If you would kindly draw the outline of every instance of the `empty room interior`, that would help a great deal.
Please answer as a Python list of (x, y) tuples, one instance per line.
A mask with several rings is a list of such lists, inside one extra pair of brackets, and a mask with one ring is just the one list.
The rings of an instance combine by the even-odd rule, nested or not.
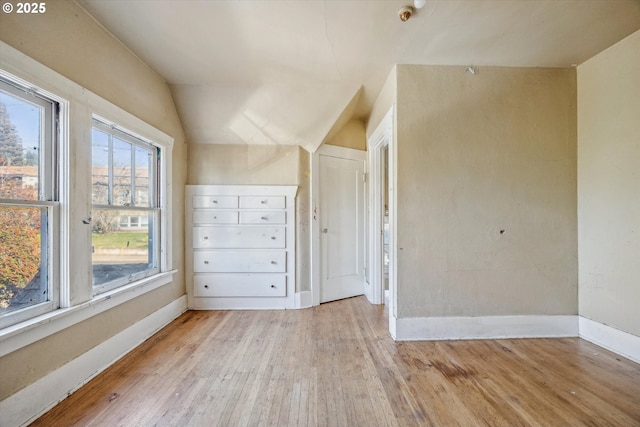
[(30, 3), (7, 0), (0, 19), (0, 426), (255, 426), (361, 426), (538, 425), (640, 426), (640, 0), (52, 0)]

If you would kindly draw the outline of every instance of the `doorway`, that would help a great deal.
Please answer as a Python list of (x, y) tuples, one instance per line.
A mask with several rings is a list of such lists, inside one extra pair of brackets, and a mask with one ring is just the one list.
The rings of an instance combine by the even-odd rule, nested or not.
[(389, 278), (390, 256), (390, 234), (389, 211), (389, 145), (388, 142), (381, 148), (382, 153), (381, 160), (383, 164), (381, 168), (382, 172), (382, 177), (383, 183), (382, 188), (382, 196), (381, 198), (383, 203), (382, 210), (383, 215), (382, 234), (382, 255), (383, 303), (388, 306), (389, 290)]
[(396, 210), (395, 193), (395, 146), (393, 138), (393, 107), (385, 116), (368, 140), (368, 160), (370, 181), (369, 190), (369, 212), (368, 219), (369, 253), (368, 261), (369, 279), (365, 294), (372, 304), (386, 304), (389, 310), (390, 330), (394, 336), (395, 328), (395, 294), (396, 272), (395, 214)]

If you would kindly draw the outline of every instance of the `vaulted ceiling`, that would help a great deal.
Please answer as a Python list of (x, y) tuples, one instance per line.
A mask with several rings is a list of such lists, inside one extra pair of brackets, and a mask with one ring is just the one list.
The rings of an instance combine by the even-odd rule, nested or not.
[(640, 0), (430, 0), (405, 23), (398, 18), (399, 7), (413, 4), (411, 0), (77, 0), (86, 10), (169, 83), (180, 116), (190, 142), (221, 144), (276, 144), (299, 145), (314, 152), (335, 126), (350, 118), (367, 119), (373, 104), (392, 66), (397, 63), (412, 64), (479, 66), (570, 67), (581, 63), (640, 28)]

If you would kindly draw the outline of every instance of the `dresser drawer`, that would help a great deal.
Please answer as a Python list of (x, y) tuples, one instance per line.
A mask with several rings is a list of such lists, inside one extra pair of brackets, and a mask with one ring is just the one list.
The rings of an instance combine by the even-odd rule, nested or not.
[(285, 209), (285, 196), (240, 196), (240, 208), (255, 209)]
[(200, 224), (238, 224), (238, 211), (227, 211), (205, 210), (197, 210), (193, 212), (193, 223), (197, 225)]
[(286, 243), (285, 236), (285, 227), (237, 226), (219, 226), (217, 227), (193, 227), (193, 246), (198, 249), (203, 248), (238, 248), (285, 248)]
[(193, 196), (192, 203), (193, 201), (193, 208), (238, 208), (238, 196)]
[(286, 211), (240, 211), (240, 224), (286, 224)]
[(194, 273), (201, 273), (212, 272), (229, 273), (236, 272), (240, 273), (257, 272), (265, 272), (282, 273), (286, 272), (286, 251), (263, 251), (241, 250), (202, 250), (200, 251), (194, 251)]
[(231, 273), (216, 273), (212, 274), (203, 274), (194, 276), (194, 297), (282, 297), (286, 296), (286, 276), (279, 274), (253, 274)]

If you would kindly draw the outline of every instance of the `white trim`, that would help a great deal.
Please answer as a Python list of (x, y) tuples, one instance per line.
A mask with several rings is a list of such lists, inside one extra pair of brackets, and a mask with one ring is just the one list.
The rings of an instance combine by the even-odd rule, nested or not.
[(304, 292), (299, 292), (295, 294), (295, 301), (294, 308), (299, 309), (312, 307), (313, 303), (313, 295), (311, 291), (302, 291)]
[[(369, 192), (368, 245), (369, 260), (368, 270), (369, 282), (365, 288), (365, 295), (372, 304), (384, 304), (384, 280), (382, 260), (383, 254), (383, 241), (381, 235), (383, 227), (383, 204), (384, 176), (382, 151), (386, 146), (391, 151), (393, 136), (393, 106), (386, 114), (367, 141), (368, 147)], [(389, 163), (389, 186), (392, 187), (391, 178), (391, 166)], [(389, 206), (390, 214), (392, 206)]]
[(637, 363), (640, 363), (640, 337), (631, 334), (612, 327), (581, 316), (579, 316), (579, 331), (580, 337), (606, 349), (616, 353)]
[(398, 323), (397, 314), (397, 285), (398, 281), (397, 270), (397, 225), (396, 221), (397, 205), (397, 137), (396, 133), (397, 125), (396, 108), (394, 103), (388, 111), (378, 125), (368, 140), (370, 160), (370, 187), (378, 187), (371, 189), (370, 221), (369, 229), (371, 234), (369, 239), (370, 263), (370, 281), (373, 276), (373, 280), (370, 290), (371, 296), (370, 300), (374, 303), (382, 303), (384, 283), (381, 276), (382, 265), (379, 265), (380, 269), (374, 268), (373, 260), (382, 258), (382, 240), (373, 238), (377, 232), (377, 225), (382, 223), (382, 212), (373, 208), (381, 205), (381, 166), (381, 148), (386, 145), (388, 149), (389, 233), (389, 295), (388, 301), (389, 324), (389, 332), (396, 340)]
[(459, 340), (468, 339), (534, 338), (565, 337), (578, 337), (578, 316), (572, 315), (524, 315), (522, 316), (492, 316), (470, 317), (441, 317), (419, 318), (399, 318), (395, 319), (396, 324), (395, 339), (401, 341)]
[(390, 109), (392, 126), (391, 139), (389, 146), (388, 172), (389, 176), (389, 234), (389, 253), (390, 258), (389, 267), (389, 287), (388, 310), (390, 318), (389, 326), (389, 330), (392, 335), (396, 336), (396, 322), (391, 320), (391, 318), (397, 319), (397, 298), (398, 276), (397, 260), (398, 258), (398, 247), (397, 238), (398, 234), (396, 217), (398, 210), (398, 202), (397, 177), (398, 165), (397, 161), (398, 157), (397, 118), (397, 108), (395, 104)]
[(353, 160), (366, 161), (366, 151), (360, 150), (337, 146), (330, 145), (324, 144), (326, 145), (321, 146), (317, 151), (312, 154), (316, 154)]
[(213, 195), (220, 196), (224, 195), (239, 196), (284, 196), (293, 200), (296, 196), (298, 189), (298, 185), (187, 185), (186, 189), (190, 198), (196, 195)]
[(394, 341), (398, 341), (397, 332), (397, 318), (387, 307), (387, 310), (389, 318), (389, 332), (391, 336)]
[(171, 282), (177, 270), (173, 270), (153, 276), (99, 295), (87, 302), (72, 307), (56, 310), (0, 330), (0, 357), (10, 353), (46, 337), (74, 325), (157, 288)]
[(0, 411), (3, 425), (23, 426), (33, 421), (97, 375), (103, 371), (186, 311), (186, 296), (182, 296), (121, 332), (30, 385), (0, 402)]

